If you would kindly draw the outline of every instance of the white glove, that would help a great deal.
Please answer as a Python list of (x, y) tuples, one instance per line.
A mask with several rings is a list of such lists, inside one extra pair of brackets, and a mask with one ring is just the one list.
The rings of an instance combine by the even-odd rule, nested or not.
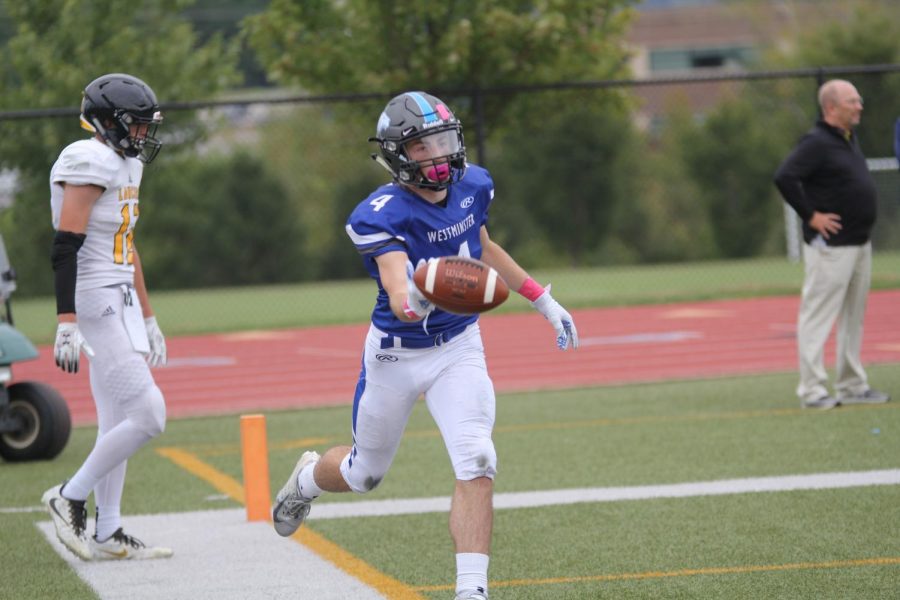
[(557, 345), (560, 350), (566, 350), (570, 342), (573, 349), (578, 349), (578, 339), (577, 330), (572, 317), (550, 294), (551, 285), (547, 285), (544, 293), (535, 300), (532, 304), (550, 323), (555, 328), (557, 335)]
[(64, 322), (58, 324), (54, 348), (54, 354), (56, 365), (67, 373), (77, 373), (79, 365), (80, 353), (83, 350), (90, 357), (94, 357), (94, 352), (81, 335), (76, 322)]
[(144, 319), (146, 327), (150, 349), (147, 359), (148, 364), (153, 367), (166, 364), (167, 360), (167, 353), (165, 339), (159, 327), (155, 315)]
[(405, 309), (408, 315), (413, 314), (418, 318), (423, 319), (431, 312), (435, 309), (435, 305), (428, 300), (417, 287), (413, 279), (414, 270), (410, 262), (407, 262), (407, 287), (408, 295)]

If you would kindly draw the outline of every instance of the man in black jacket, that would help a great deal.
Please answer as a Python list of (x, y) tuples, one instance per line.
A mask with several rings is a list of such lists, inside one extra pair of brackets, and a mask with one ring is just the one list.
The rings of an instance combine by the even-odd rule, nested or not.
[[(805, 274), (798, 320), (798, 345), (800, 381), (796, 391), (804, 407), (826, 409), (842, 404), (887, 402), (889, 395), (870, 388), (860, 359), (863, 323), (871, 275), (871, 231), (876, 219), (876, 187), (852, 128), (859, 123), (863, 108), (862, 99), (854, 86), (845, 80), (831, 80), (821, 86), (818, 96), (822, 117), (800, 141), (776, 172), (775, 183), (785, 200), (798, 214), (803, 224)], [(834, 321), (838, 320), (835, 395), (830, 395), (827, 388), (828, 378), (824, 363), (824, 347)]]

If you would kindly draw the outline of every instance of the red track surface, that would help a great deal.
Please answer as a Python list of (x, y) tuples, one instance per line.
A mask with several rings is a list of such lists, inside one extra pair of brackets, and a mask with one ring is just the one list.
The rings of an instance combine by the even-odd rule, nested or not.
[[(486, 315), (481, 321), (490, 372), (498, 392), (577, 387), (645, 381), (711, 377), (796, 370), (795, 326), (798, 296), (747, 300), (703, 302), (574, 311), (582, 347), (577, 351), (558, 352), (550, 326), (538, 314)], [(179, 417), (351, 403), (359, 371), (365, 325), (168, 338), (169, 366), (155, 370), (156, 381), (166, 396), (169, 417)], [(863, 358), (865, 364), (900, 361), (900, 291), (871, 292), (866, 319)], [(56, 387), (67, 399), (76, 425), (96, 422), (86, 371), (70, 376), (54, 366), (51, 346), (40, 347), (40, 359), (15, 366), (15, 380), (38, 380)], [(826, 350), (826, 361), (833, 363), (833, 338)]]

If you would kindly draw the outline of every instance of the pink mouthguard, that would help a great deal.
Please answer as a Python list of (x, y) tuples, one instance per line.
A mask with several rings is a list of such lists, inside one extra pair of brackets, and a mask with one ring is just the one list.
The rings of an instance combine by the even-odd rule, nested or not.
[(440, 164), (434, 166), (426, 171), (426, 176), (429, 180), (436, 181), (443, 181), (449, 179), (450, 173), (450, 168), (448, 164)]

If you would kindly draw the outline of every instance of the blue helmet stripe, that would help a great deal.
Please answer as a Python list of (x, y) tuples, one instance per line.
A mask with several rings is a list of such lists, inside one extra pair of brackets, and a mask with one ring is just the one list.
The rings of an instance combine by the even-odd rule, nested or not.
[(415, 101), (422, 112), (425, 123), (429, 123), (439, 119), (435, 110), (421, 94), (417, 92), (409, 92), (407, 95)]

